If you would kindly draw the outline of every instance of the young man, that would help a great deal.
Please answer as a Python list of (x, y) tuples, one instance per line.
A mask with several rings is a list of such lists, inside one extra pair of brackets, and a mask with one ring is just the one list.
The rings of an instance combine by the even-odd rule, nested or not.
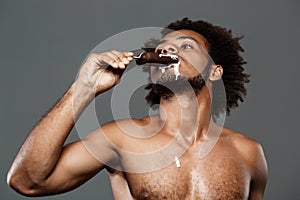
[[(229, 113), (231, 108), (238, 106), (238, 101), (243, 101), (246, 91), (244, 84), (248, 82), (248, 75), (244, 73), (242, 67), (245, 63), (239, 53), (242, 49), (239, 43), (239, 38), (234, 38), (229, 30), (201, 21), (192, 21), (186, 18), (169, 25), (168, 29), (177, 30), (172, 32), (165, 32), (162, 39), (156, 47), (156, 51), (165, 54), (172, 54), (178, 56), (180, 62), (179, 77), (174, 67), (167, 68), (163, 71), (156, 68), (150, 70), (152, 82), (146, 87), (151, 91), (147, 97), (148, 102), (152, 104), (159, 104), (159, 111), (157, 115), (140, 119), (128, 119), (113, 121), (104, 125), (90, 134), (83, 140), (63, 146), (77, 118), (94, 97), (110, 89), (119, 81), (123, 71), (133, 58), (133, 53), (113, 51), (90, 55), (81, 70), (77, 79), (67, 92), (47, 115), (34, 128), (20, 150), (8, 174), (8, 184), (21, 194), (28, 196), (39, 196), (56, 194), (72, 190), (85, 182), (104, 168), (108, 170), (115, 199), (230, 199), (234, 200), (241, 199), (262, 200), (267, 178), (267, 168), (262, 148), (257, 142), (243, 135), (219, 126), (210, 121), (213, 115), (218, 115), (224, 108), (212, 109), (212, 104), (217, 103), (218, 99), (213, 85), (222, 80), (225, 86), (227, 103), (225, 110)], [(199, 158), (200, 150), (205, 143), (214, 140), (215, 144), (205, 157)], [(213, 130), (221, 130), (220, 134), (216, 138)], [(210, 63), (206, 52), (211, 56), (215, 64)], [(107, 64), (112, 67), (106, 69)], [(185, 82), (190, 84), (181, 84)]]

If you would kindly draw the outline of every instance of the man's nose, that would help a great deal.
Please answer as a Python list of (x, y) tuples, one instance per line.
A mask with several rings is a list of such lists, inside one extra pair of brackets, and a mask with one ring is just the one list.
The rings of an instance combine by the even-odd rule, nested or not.
[(178, 53), (178, 52), (177, 48), (173, 45), (169, 44), (166, 44), (162, 49), (161, 53), (166, 54), (174, 54)]

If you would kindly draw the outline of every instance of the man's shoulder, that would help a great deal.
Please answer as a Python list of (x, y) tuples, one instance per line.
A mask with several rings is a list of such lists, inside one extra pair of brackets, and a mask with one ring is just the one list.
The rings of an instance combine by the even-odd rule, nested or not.
[(229, 129), (225, 129), (225, 133), (227, 137), (231, 140), (231, 142), (235, 148), (244, 159), (251, 165), (256, 166), (258, 163), (265, 164), (265, 158), (262, 146), (258, 141), (243, 134)]
[(227, 128), (224, 128), (223, 135), (229, 140), (237, 147), (250, 148), (256, 148), (262, 145), (256, 140), (242, 133), (238, 132), (235, 131)]
[(103, 134), (113, 140), (122, 138), (125, 139), (124, 137), (128, 137), (133, 136), (135, 132), (136, 132), (140, 129), (141, 130), (146, 126), (149, 124), (149, 117), (145, 117), (145, 118), (138, 119), (134, 118), (130, 118), (114, 120), (106, 123), (99, 127), (99, 130), (103, 132)]
[(141, 127), (145, 126), (149, 123), (150, 117), (145, 117), (140, 119), (132, 118), (128, 118), (115, 120), (108, 122), (101, 126), (101, 128), (108, 129), (118, 130), (122, 132), (123, 130), (123, 128), (133, 127)]

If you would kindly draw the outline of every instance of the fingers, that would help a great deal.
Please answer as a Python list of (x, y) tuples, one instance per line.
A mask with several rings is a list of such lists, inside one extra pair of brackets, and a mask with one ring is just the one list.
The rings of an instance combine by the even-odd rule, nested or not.
[(128, 65), (130, 61), (128, 58), (131, 58), (129, 52), (123, 53), (125, 52), (120, 52), (115, 50), (111, 50), (113, 51), (108, 52), (108, 56), (109, 56), (114, 60), (113, 67), (114, 67), (118, 66), (119, 68), (124, 69), (126, 64), (127, 65)]
[(99, 54), (95, 54), (92, 56), (96, 57), (96, 61), (97, 60), (99, 65), (102, 66), (104, 65), (102, 64), (107, 64), (115, 68), (125, 69), (126, 65), (128, 65), (133, 59), (133, 55), (135, 55), (131, 52), (119, 52), (121, 51), (111, 50), (113, 51), (106, 52)]

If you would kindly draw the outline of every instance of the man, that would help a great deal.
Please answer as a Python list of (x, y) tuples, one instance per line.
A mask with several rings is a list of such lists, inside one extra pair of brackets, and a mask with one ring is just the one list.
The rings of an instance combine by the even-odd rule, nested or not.
[[(167, 29), (178, 30), (165, 32), (162, 39), (156, 47), (156, 51), (165, 54), (177, 55), (180, 62), (179, 79), (175, 73), (174, 66), (167, 68), (163, 71), (156, 68), (151, 68), (151, 76), (152, 82), (147, 87), (150, 91), (147, 99), (150, 104), (159, 104), (159, 110), (157, 115), (140, 119), (127, 119), (115, 121), (106, 124), (93, 132), (83, 140), (63, 146), (77, 118), (94, 97), (110, 89), (119, 81), (123, 71), (133, 59), (134, 53), (113, 51), (90, 55), (81, 70), (77, 79), (67, 92), (54, 107), (36, 126), (29, 135), (15, 159), (8, 174), (8, 184), (21, 194), (28, 196), (39, 196), (57, 194), (74, 189), (88, 180), (104, 168), (109, 172), (113, 193), (115, 199), (245, 199), (257, 200), (263, 199), (267, 176), (267, 168), (262, 148), (256, 141), (226, 128), (222, 128), (219, 135), (214, 133), (215, 128), (210, 131), (210, 127), (219, 127), (211, 121), (212, 115), (217, 116), (225, 109), (229, 115), (231, 108), (238, 106), (238, 101), (243, 101), (246, 91), (244, 84), (248, 82), (249, 76), (243, 72), (242, 64), (246, 64), (238, 52), (243, 51), (239, 43), (239, 38), (234, 38), (229, 30), (201, 21), (192, 21), (186, 18), (169, 25)], [(217, 95), (213, 85), (223, 80), (226, 91), (226, 108), (220, 106), (213, 110), (211, 105), (218, 102)], [(199, 158), (199, 152), (205, 143), (213, 140), (217, 142), (205, 157)], [(150, 155), (157, 151), (162, 156), (142, 157), (140, 161), (131, 155)], [(211, 63), (203, 49), (208, 52), (216, 64)], [(172, 148), (165, 148), (174, 141), (178, 141)], [(184, 151), (177, 150), (176, 146), (184, 146)], [(164, 162), (169, 157), (173, 162)], [(181, 84), (186, 81), (190, 84)], [(138, 137), (140, 134), (147, 137)], [(110, 68), (104, 67), (110, 64)]]

